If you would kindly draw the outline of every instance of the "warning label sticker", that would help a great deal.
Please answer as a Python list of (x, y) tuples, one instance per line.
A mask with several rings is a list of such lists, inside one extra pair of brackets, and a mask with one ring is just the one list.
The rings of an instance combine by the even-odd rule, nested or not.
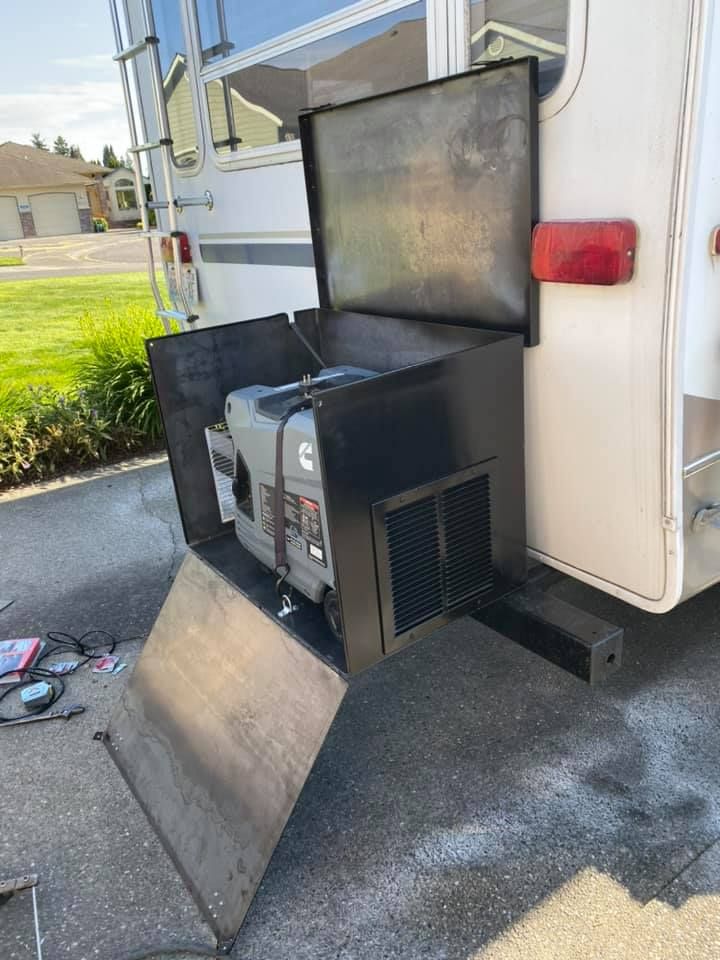
[(323, 566), (327, 566), (325, 555), (319, 503), (301, 496), (298, 498), (300, 510), (302, 536), (307, 543), (308, 556), (315, 562)]
[[(286, 541), (294, 547), (301, 550), (305, 548), (310, 559), (323, 566), (327, 566), (324, 545), (319, 503), (310, 499), (285, 491), (284, 496), (284, 517)], [(263, 531), (271, 537), (275, 536), (274, 493), (274, 487), (260, 483), (261, 505), (261, 519)]]

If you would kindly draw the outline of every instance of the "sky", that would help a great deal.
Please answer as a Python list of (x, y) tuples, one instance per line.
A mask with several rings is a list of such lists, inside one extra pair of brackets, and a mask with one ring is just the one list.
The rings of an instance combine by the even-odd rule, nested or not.
[(112, 59), (114, 41), (107, 0), (0, 0), (3, 9), (0, 33), (0, 141), (30, 142), (32, 133), (39, 131), (50, 147), (59, 133), (69, 142), (78, 144), (86, 160), (101, 159), (103, 143), (112, 144), (118, 157), (130, 146), (118, 66)]

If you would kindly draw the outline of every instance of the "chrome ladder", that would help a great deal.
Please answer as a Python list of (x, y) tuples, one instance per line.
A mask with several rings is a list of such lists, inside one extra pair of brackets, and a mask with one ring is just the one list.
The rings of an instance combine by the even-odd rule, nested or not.
[[(182, 263), (177, 215), (186, 206), (204, 205), (212, 209), (212, 195), (208, 192), (201, 197), (182, 198), (173, 196), (172, 159), (172, 142), (163, 90), (162, 72), (159, 51), (159, 40), (154, 31), (154, 21), (149, 0), (140, 0), (143, 22), (144, 38), (124, 48), (120, 17), (116, 0), (109, 0), (117, 53), (112, 57), (119, 65), (131, 141), (130, 153), (133, 159), (136, 194), (140, 201), (142, 235), (146, 242), (148, 275), (156, 306), (156, 314), (162, 319), (166, 332), (172, 333), (171, 321), (177, 321), (183, 330), (199, 318), (190, 308), (183, 285)], [(143, 54), (147, 54), (152, 90), (152, 100), (159, 136), (157, 141), (143, 143), (139, 140), (128, 72), (128, 63)], [(158, 238), (171, 238), (173, 271), (182, 310), (171, 310), (166, 308), (157, 280), (153, 241)], [(164, 198), (151, 201), (146, 200), (141, 160), (142, 154), (159, 151), (161, 164)], [(150, 223), (150, 210), (167, 212), (168, 231), (152, 229)], [(142, 104), (139, 77), (136, 69), (135, 84), (138, 104)], [(123, 4), (128, 35), (130, 39), (130, 26), (126, 0)]]

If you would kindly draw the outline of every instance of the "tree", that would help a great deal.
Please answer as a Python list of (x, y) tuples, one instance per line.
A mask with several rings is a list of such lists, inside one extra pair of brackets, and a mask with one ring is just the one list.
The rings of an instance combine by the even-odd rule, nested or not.
[(47, 151), (48, 149), (47, 145), (39, 132), (32, 133), (31, 140), (32, 146), (38, 149), (42, 150)]
[(111, 144), (107, 144), (103, 146), (103, 166), (114, 169), (119, 167), (120, 163)]
[(82, 154), (78, 145), (72, 144), (69, 149), (69, 156), (74, 159), (80, 160), (84, 160)]
[(65, 156), (70, 156), (70, 146), (62, 135), (58, 135), (53, 144), (53, 152), (58, 155)]

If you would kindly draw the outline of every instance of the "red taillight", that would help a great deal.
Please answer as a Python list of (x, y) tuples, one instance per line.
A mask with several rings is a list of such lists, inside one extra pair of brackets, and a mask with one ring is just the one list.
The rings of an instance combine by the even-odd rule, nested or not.
[[(179, 233), (178, 236), (181, 262), (185, 264), (192, 263), (192, 257), (189, 239), (186, 233)], [(171, 263), (173, 259), (172, 237), (161, 237), (161, 256), (163, 261), (167, 263)]]
[(601, 221), (561, 221), (540, 223), (533, 229), (532, 244), (532, 275), (537, 280), (564, 283), (605, 285), (614, 285), (628, 282), (633, 274), (637, 236), (637, 227), (631, 220), (605, 220)]
[(720, 256), (720, 227), (716, 227), (713, 231), (711, 238), (711, 255), (716, 256)]

